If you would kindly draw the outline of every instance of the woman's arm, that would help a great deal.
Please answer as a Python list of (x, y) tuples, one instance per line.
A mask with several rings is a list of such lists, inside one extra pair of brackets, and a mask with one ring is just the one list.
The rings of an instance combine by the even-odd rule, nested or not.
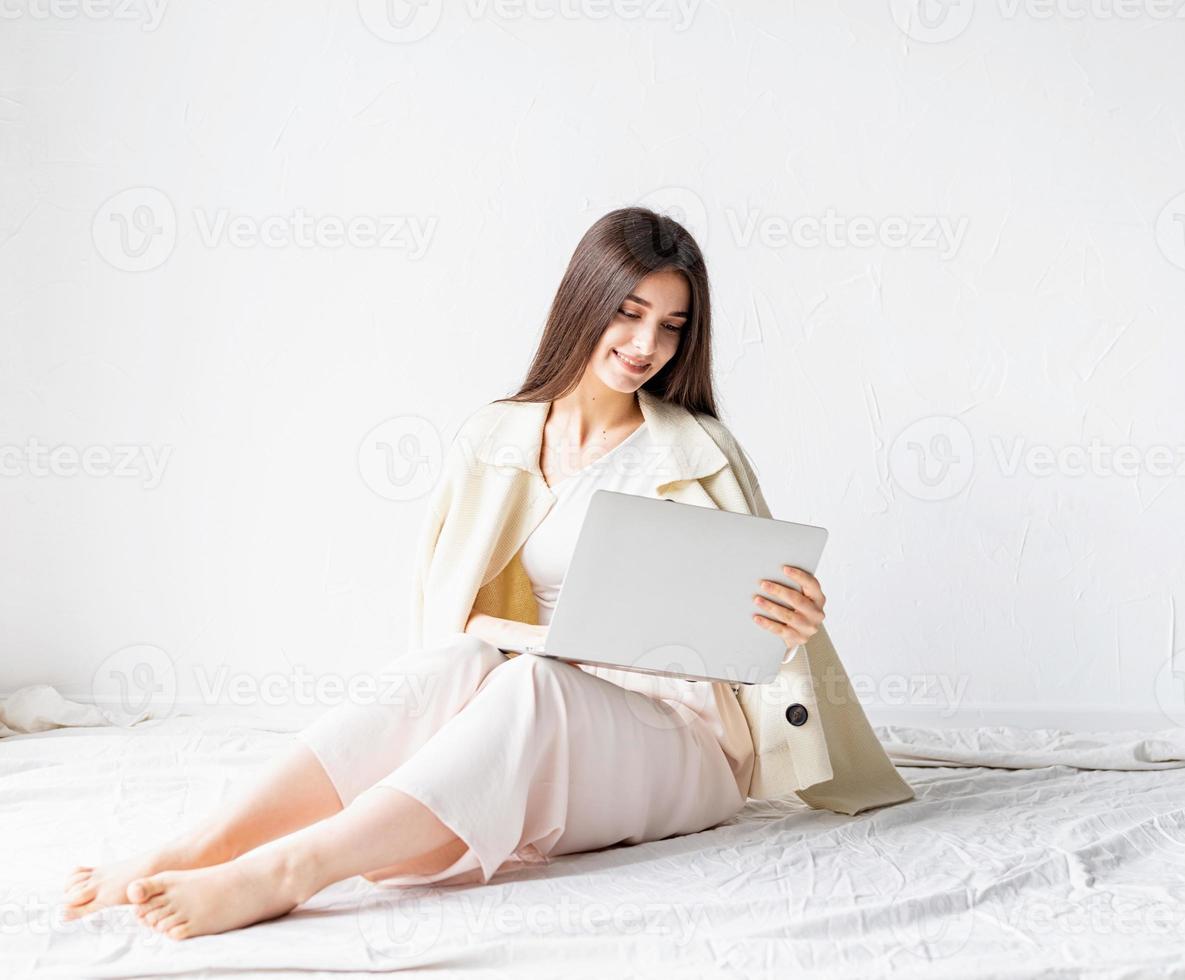
[(521, 648), (531, 644), (538, 644), (545, 638), (548, 630), (547, 625), (533, 625), (474, 612), (470, 616), (464, 631), (486, 640), (499, 649), (515, 647)]

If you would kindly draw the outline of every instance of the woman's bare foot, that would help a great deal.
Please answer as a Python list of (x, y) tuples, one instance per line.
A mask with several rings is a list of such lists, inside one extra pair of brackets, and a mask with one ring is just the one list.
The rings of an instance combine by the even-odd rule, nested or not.
[(232, 857), (224, 847), (195, 837), (185, 837), (148, 852), (119, 861), (108, 863), (97, 867), (77, 866), (68, 878), (64, 889), (66, 902), (64, 919), (76, 919), (113, 905), (131, 904), (126, 890), (130, 882), (168, 869), (194, 869), (222, 863)]
[(310, 898), (318, 889), (307, 871), (299, 870), (308, 863), (291, 860), (274, 849), (263, 848), (220, 865), (192, 870), (165, 871), (130, 882), (127, 894), (135, 906), (137, 916), (143, 923), (175, 940), (228, 931), (284, 915)]

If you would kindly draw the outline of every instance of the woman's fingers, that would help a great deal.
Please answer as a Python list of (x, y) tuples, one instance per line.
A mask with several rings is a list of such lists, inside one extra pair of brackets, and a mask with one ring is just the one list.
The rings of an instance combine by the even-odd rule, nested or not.
[(799, 583), (802, 593), (813, 600), (820, 610), (825, 606), (826, 598), (816, 577), (802, 569), (784, 564), (781, 569), (790, 577)]
[[(817, 626), (825, 617), (821, 602), (809, 594), (805, 594), (785, 585), (767, 580), (761, 580), (759, 584), (763, 591), (774, 597), (780, 605), (787, 607), (802, 614), (807, 621)], [(754, 599), (761, 599), (760, 595)]]
[(754, 600), (762, 612), (754, 617), (758, 625), (781, 636), (788, 647), (794, 647), (804, 643), (815, 634), (825, 617), (823, 609), (826, 598), (816, 577), (802, 569), (784, 564), (783, 571), (799, 584), (801, 591), (773, 581), (761, 580), (758, 586), (773, 599), (755, 594)]
[(793, 625), (769, 618), (763, 615), (755, 614), (754, 621), (761, 627), (780, 636), (788, 648), (792, 648), (804, 644), (818, 629), (808, 625), (798, 628)]

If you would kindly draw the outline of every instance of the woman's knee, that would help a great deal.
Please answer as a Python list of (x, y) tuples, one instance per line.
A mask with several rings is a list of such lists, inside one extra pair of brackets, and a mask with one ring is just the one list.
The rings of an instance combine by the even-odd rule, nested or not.
[(395, 658), (388, 663), (385, 669), (394, 673), (405, 673), (411, 670), (419, 673), (470, 665), (479, 666), (488, 671), (506, 659), (499, 649), (483, 638), (464, 632), (456, 632), (445, 637), (439, 641), (410, 651)]
[(418, 656), (436, 656), (450, 658), (470, 658), (489, 661), (501, 661), (505, 659), (501, 651), (489, 641), (474, 634), (460, 631), (451, 634), (435, 643), (420, 649)]
[(547, 688), (557, 692), (561, 691), (567, 686), (590, 676), (574, 665), (551, 658), (528, 654), (519, 654), (508, 658), (496, 670), (491, 677), (491, 683), (495, 680), (504, 685), (515, 686), (526, 685), (538, 689)]

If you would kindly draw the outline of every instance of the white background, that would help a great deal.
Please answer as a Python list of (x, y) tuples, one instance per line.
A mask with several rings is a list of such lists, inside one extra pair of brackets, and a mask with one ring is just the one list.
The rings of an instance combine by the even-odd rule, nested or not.
[[(1185, 198), (1185, 23), (1174, 4), (962, 3), (912, 9), (908, 3), (547, 2), (487, 4), (84, 3), (3, 0), (0, 23), (0, 463), (0, 691), (43, 682), (84, 699), (145, 678), (156, 697), (250, 702), (266, 677), (286, 697), (297, 671), (352, 677), (403, 650), (411, 551), (440, 445), (479, 404), (512, 392), (522, 378), (565, 264), (582, 232), (608, 209), (639, 202), (672, 212), (701, 238), (713, 277), (717, 382), (725, 420), (753, 458), (774, 516), (825, 525), (833, 532), (819, 575), (828, 596), (828, 627), (874, 719), (1104, 726), (1185, 724), (1170, 666), (1185, 667), (1176, 605), (1183, 585)], [(348, 241), (298, 227), (301, 217), (354, 224)]]

